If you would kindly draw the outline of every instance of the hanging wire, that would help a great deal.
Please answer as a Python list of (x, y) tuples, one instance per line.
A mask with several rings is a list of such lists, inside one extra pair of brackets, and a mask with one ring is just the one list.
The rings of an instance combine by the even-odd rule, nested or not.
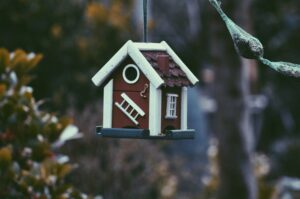
[(144, 42), (147, 42), (147, 36), (148, 38), (147, 31), (147, 21), (148, 23), (147, 14), (147, 0), (143, 0), (143, 7), (144, 21)]

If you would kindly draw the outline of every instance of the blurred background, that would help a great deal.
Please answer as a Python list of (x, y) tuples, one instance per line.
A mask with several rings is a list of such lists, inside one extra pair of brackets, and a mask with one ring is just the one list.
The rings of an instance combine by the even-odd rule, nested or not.
[[(1, 0), (0, 5), (0, 64), (1, 68), (0, 87), (0, 128), (0, 194), (1, 198), (83, 198), (88, 196), (109, 199), (121, 198), (203, 199), (223, 198), (238, 199), (300, 199), (300, 81), (292, 77), (287, 77), (253, 61), (240, 58), (237, 54), (224, 24), (207, 0), (149, 0), (149, 42), (167, 41), (201, 81), (198, 86), (189, 90), (189, 127), (197, 130), (196, 139), (191, 141), (158, 141), (103, 139), (95, 136), (95, 126), (102, 124), (102, 88), (95, 87), (90, 79), (120, 48), (127, 40), (142, 41), (143, 25), (142, 0)], [(300, 2), (296, 0), (222, 0), (224, 10), (237, 24), (260, 39), (265, 48), (265, 57), (274, 60), (281, 60), (300, 63)], [(49, 158), (61, 166), (71, 165), (71, 169), (53, 168), (53, 163), (49, 164)], [(61, 187), (67, 182), (81, 191), (71, 193), (70, 187)], [(57, 182), (58, 169), (69, 171)], [(25, 105), (34, 110), (41, 109), (43, 114), (24, 110)], [(35, 156), (41, 149), (40, 142), (47, 153)], [(35, 123), (27, 122), (29, 117), (37, 119)], [(61, 134), (73, 134), (64, 140)], [(22, 118), (18, 116), (20, 109), (21, 105)], [(64, 142), (75, 137), (80, 139)], [(52, 120), (42, 119), (46, 115)], [(27, 130), (29, 124), (33, 126)]]

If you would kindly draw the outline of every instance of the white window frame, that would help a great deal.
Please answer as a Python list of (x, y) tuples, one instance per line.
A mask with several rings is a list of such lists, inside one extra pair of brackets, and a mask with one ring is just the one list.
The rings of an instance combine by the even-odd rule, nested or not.
[(177, 103), (178, 95), (176, 94), (167, 94), (166, 112), (165, 118), (168, 119), (176, 119), (177, 117)]
[[(128, 66), (127, 64), (123, 70), (123, 74), (122, 72), (123, 79), (124, 79), (126, 83), (130, 84), (134, 84), (135, 83), (139, 80), (140, 74), (140, 72), (137, 66), (133, 64), (128, 64)], [(126, 70), (129, 68), (134, 68), (136, 70), (137, 74), (136, 78), (133, 80), (131, 80), (127, 79), (126, 74)]]

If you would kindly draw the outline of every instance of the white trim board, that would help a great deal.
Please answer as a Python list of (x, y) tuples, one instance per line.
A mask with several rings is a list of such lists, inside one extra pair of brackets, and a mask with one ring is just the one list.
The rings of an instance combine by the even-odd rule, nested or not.
[(103, 107), (103, 127), (106, 128), (110, 128), (112, 127), (112, 123), (113, 105), (113, 80), (112, 80), (108, 82), (104, 88), (104, 92)]
[(152, 51), (150, 50), (159, 51), (165, 51), (167, 50), (166, 47), (165, 47), (159, 43), (134, 43), (137, 48), (141, 51)]
[(123, 61), (127, 56), (127, 46), (130, 41), (127, 41), (122, 47), (104, 66), (94, 75), (92, 79), (93, 83), (97, 86), (100, 86), (112, 73), (117, 67), (119, 63)]
[(133, 42), (129, 42), (128, 45), (128, 53), (130, 56), (135, 62), (140, 69), (144, 74), (156, 88), (158, 88), (164, 84), (164, 82), (163, 80), (158, 74), (155, 70), (140, 51), (135, 45)]
[(161, 89), (157, 89), (154, 85), (150, 83), (150, 89), (149, 96), (150, 94), (149, 103), (149, 125), (150, 135), (153, 136), (159, 135), (161, 132), (161, 111), (162, 94)]
[(183, 87), (181, 93), (181, 130), (185, 130), (189, 129), (187, 127), (187, 119), (188, 115), (187, 111), (188, 107), (188, 98), (187, 100), (188, 96), (186, 95), (188, 95), (187, 91), (188, 89), (187, 87)]

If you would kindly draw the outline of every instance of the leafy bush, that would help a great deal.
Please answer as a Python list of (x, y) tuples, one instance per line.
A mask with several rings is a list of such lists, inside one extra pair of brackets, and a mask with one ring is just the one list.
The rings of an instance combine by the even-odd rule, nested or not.
[(71, 125), (71, 120), (68, 118), (58, 117), (53, 114), (40, 110), (41, 101), (36, 102), (33, 93), (33, 89), (27, 85), (31, 79), (29, 72), (36, 67), (39, 62), (42, 58), (42, 55), (32, 53), (28, 54), (21, 50), (17, 50), (11, 53), (4, 49), (0, 49), (0, 188), (0, 198), (87, 198), (87, 196), (79, 192), (70, 185), (65, 183), (65, 177), (71, 171), (74, 166), (68, 163), (68, 157), (54, 153), (54, 148), (60, 146), (65, 141), (69, 134), (72, 136), (78, 135), (75, 126)]

